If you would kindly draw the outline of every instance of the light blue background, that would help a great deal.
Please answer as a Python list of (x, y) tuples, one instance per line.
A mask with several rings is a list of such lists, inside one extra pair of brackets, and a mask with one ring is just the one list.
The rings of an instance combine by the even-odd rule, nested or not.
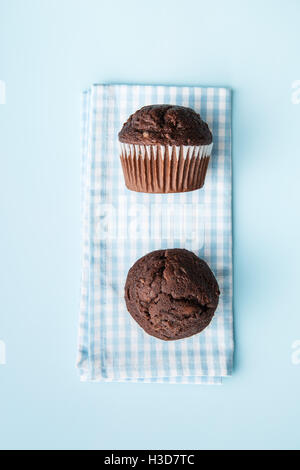
[[(0, 337), (7, 346), (7, 365), (0, 367), (0, 448), (193, 449), (300, 448), (300, 366), (291, 364), (292, 343), (300, 337), (299, 292), (300, 261), (299, 186), (299, 139), (300, 105), (292, 104), (292, 83), (300, 78), (299, 43), (300, 2), (296, 0), (204, 0), (152, 0), (148, 2), (139, 0), (0, 0), (0, 79), (6, 81), (7, 103), (0, 106), (1, 197), (0, 290)], [(93, 82), (146, 83), (229, 86), (234, 90), (233, 116), (235, 325), (236, 351), (234, 375), (220, 387), (205, 386), (121, 384), (80, 384), (75, 367), (80, 278), (80, 163), (79, 142), (80, 91)]]

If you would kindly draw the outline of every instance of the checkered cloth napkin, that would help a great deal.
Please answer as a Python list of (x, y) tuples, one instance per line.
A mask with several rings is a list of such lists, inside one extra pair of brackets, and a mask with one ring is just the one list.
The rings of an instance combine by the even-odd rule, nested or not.
[[(119, 381), (216, 384), (232, 373), (233, 341), (232, 294), (231, 191), (231, 91), (225, 88), (214, 88), (130, 85), (94, 85), (83, 93), (82, 120), (82, 192), (83, 256), (78, 367), (82, 381)], [(163, 195), (135, 193), (125, 187), (119, 155), (118, 133), (128, 116), (144, 105), (163, 103), (188, 106), (199, 112), (213, 132), (214, 146), (204, 188), (190, 193)], [(221, 292), (219, 306), (209, 327), (200, 334), (182, 340), (166, 342), (149, 336), (136, 324), (127, 311), (124, 300), (124, 286), (128, 270), (137, 259), (152, 250), (173, 247), (189, 249), (208, 262), (217, 277)]]

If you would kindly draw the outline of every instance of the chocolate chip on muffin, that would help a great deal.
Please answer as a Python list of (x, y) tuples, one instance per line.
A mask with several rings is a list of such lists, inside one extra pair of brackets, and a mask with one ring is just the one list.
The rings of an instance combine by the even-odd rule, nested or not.
[(217, 307), (220, 293), (217, 281), (207, 263), (199, 258), (193, 253), (184, 249), (170, 249), (166, 250), (158, 250), (150, 253), (138, 260), (129, 271), (125, 286), (125, 299), (128, 311), (135, 320), (148, 334), (165, 341), (181, 339), (197, 334), (206, 328), (211, 321)]
[(170, 105), (155, 105), (145, 106), (130, 116), (119, 133), (119, 140), (123, 143), (133, 144), (152, 145), (159, 144), (172, 146), (189, 145), (209, 145), (212, 141), (212, 135), (207, 125), (193, 109), (187, 107)]

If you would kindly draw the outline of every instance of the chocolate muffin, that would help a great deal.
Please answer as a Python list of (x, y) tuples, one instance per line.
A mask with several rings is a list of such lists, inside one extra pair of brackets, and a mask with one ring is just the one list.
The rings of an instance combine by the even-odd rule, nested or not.
[(142, 145), (154, 145), (158, 144), (171, 146), (190, 145), (208, 145), (212, 143), (212, 135), (207, 125), (193, 109), (181, 106), (163, 105), (151, 105), (143, 107), (130, 116), (119, 133), (119, 139), (122, 143)]
[(161, 193), (184, 192), (201, 188), (204, 183), (209, 159), (212, 149), (212, 135), (207, 124), (201, 119), (200, 115), (190, 108), (165, 104), (145, 106), (130, 116), (123, 126), (118, 136), (121, 144), (121, 159), (126, 185), (131, 190), (150, 193)]
[(125, 299), (128, 311), (140, 326), (150, 335), (166, 341), (182, 339), (198, 333), (205, 329), (211, 321), (217, 307), (220, 293), (217, 281), (207, 263), (199, 258), (193, 253), (184, 249), (169, 249), (153, 251), (140, 259), (129, 270), (125, 286)]

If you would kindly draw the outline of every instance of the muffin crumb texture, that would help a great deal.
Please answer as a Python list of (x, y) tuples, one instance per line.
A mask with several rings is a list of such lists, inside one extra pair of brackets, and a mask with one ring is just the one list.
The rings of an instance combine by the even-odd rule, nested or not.
[(171, 249), (169, 250), (158, 250), (150, 253), (137, 261), (129, 271), (125, 287), (125, 300), (129, 312), (139, 325), (149, 334), (157, 338), (168, 341), (185, 338), (200, 332), (208, 326), (212, 319), (217, 306), (220, 292), (217, 282), (207, 263), (199, 258), (193, 253), (184, 249)]
[(145, 106), (130, 116), (123, 126), (119, 134), (119, 142), (138, 145), (155, 145), (157, 144), (174, 146), (187, 145), (209, 145), (212, 141), (212, 135), (207, 124), (201, 119), (200, 115), (192, 109), (187, 107), (170, 105), (155, 105)]

